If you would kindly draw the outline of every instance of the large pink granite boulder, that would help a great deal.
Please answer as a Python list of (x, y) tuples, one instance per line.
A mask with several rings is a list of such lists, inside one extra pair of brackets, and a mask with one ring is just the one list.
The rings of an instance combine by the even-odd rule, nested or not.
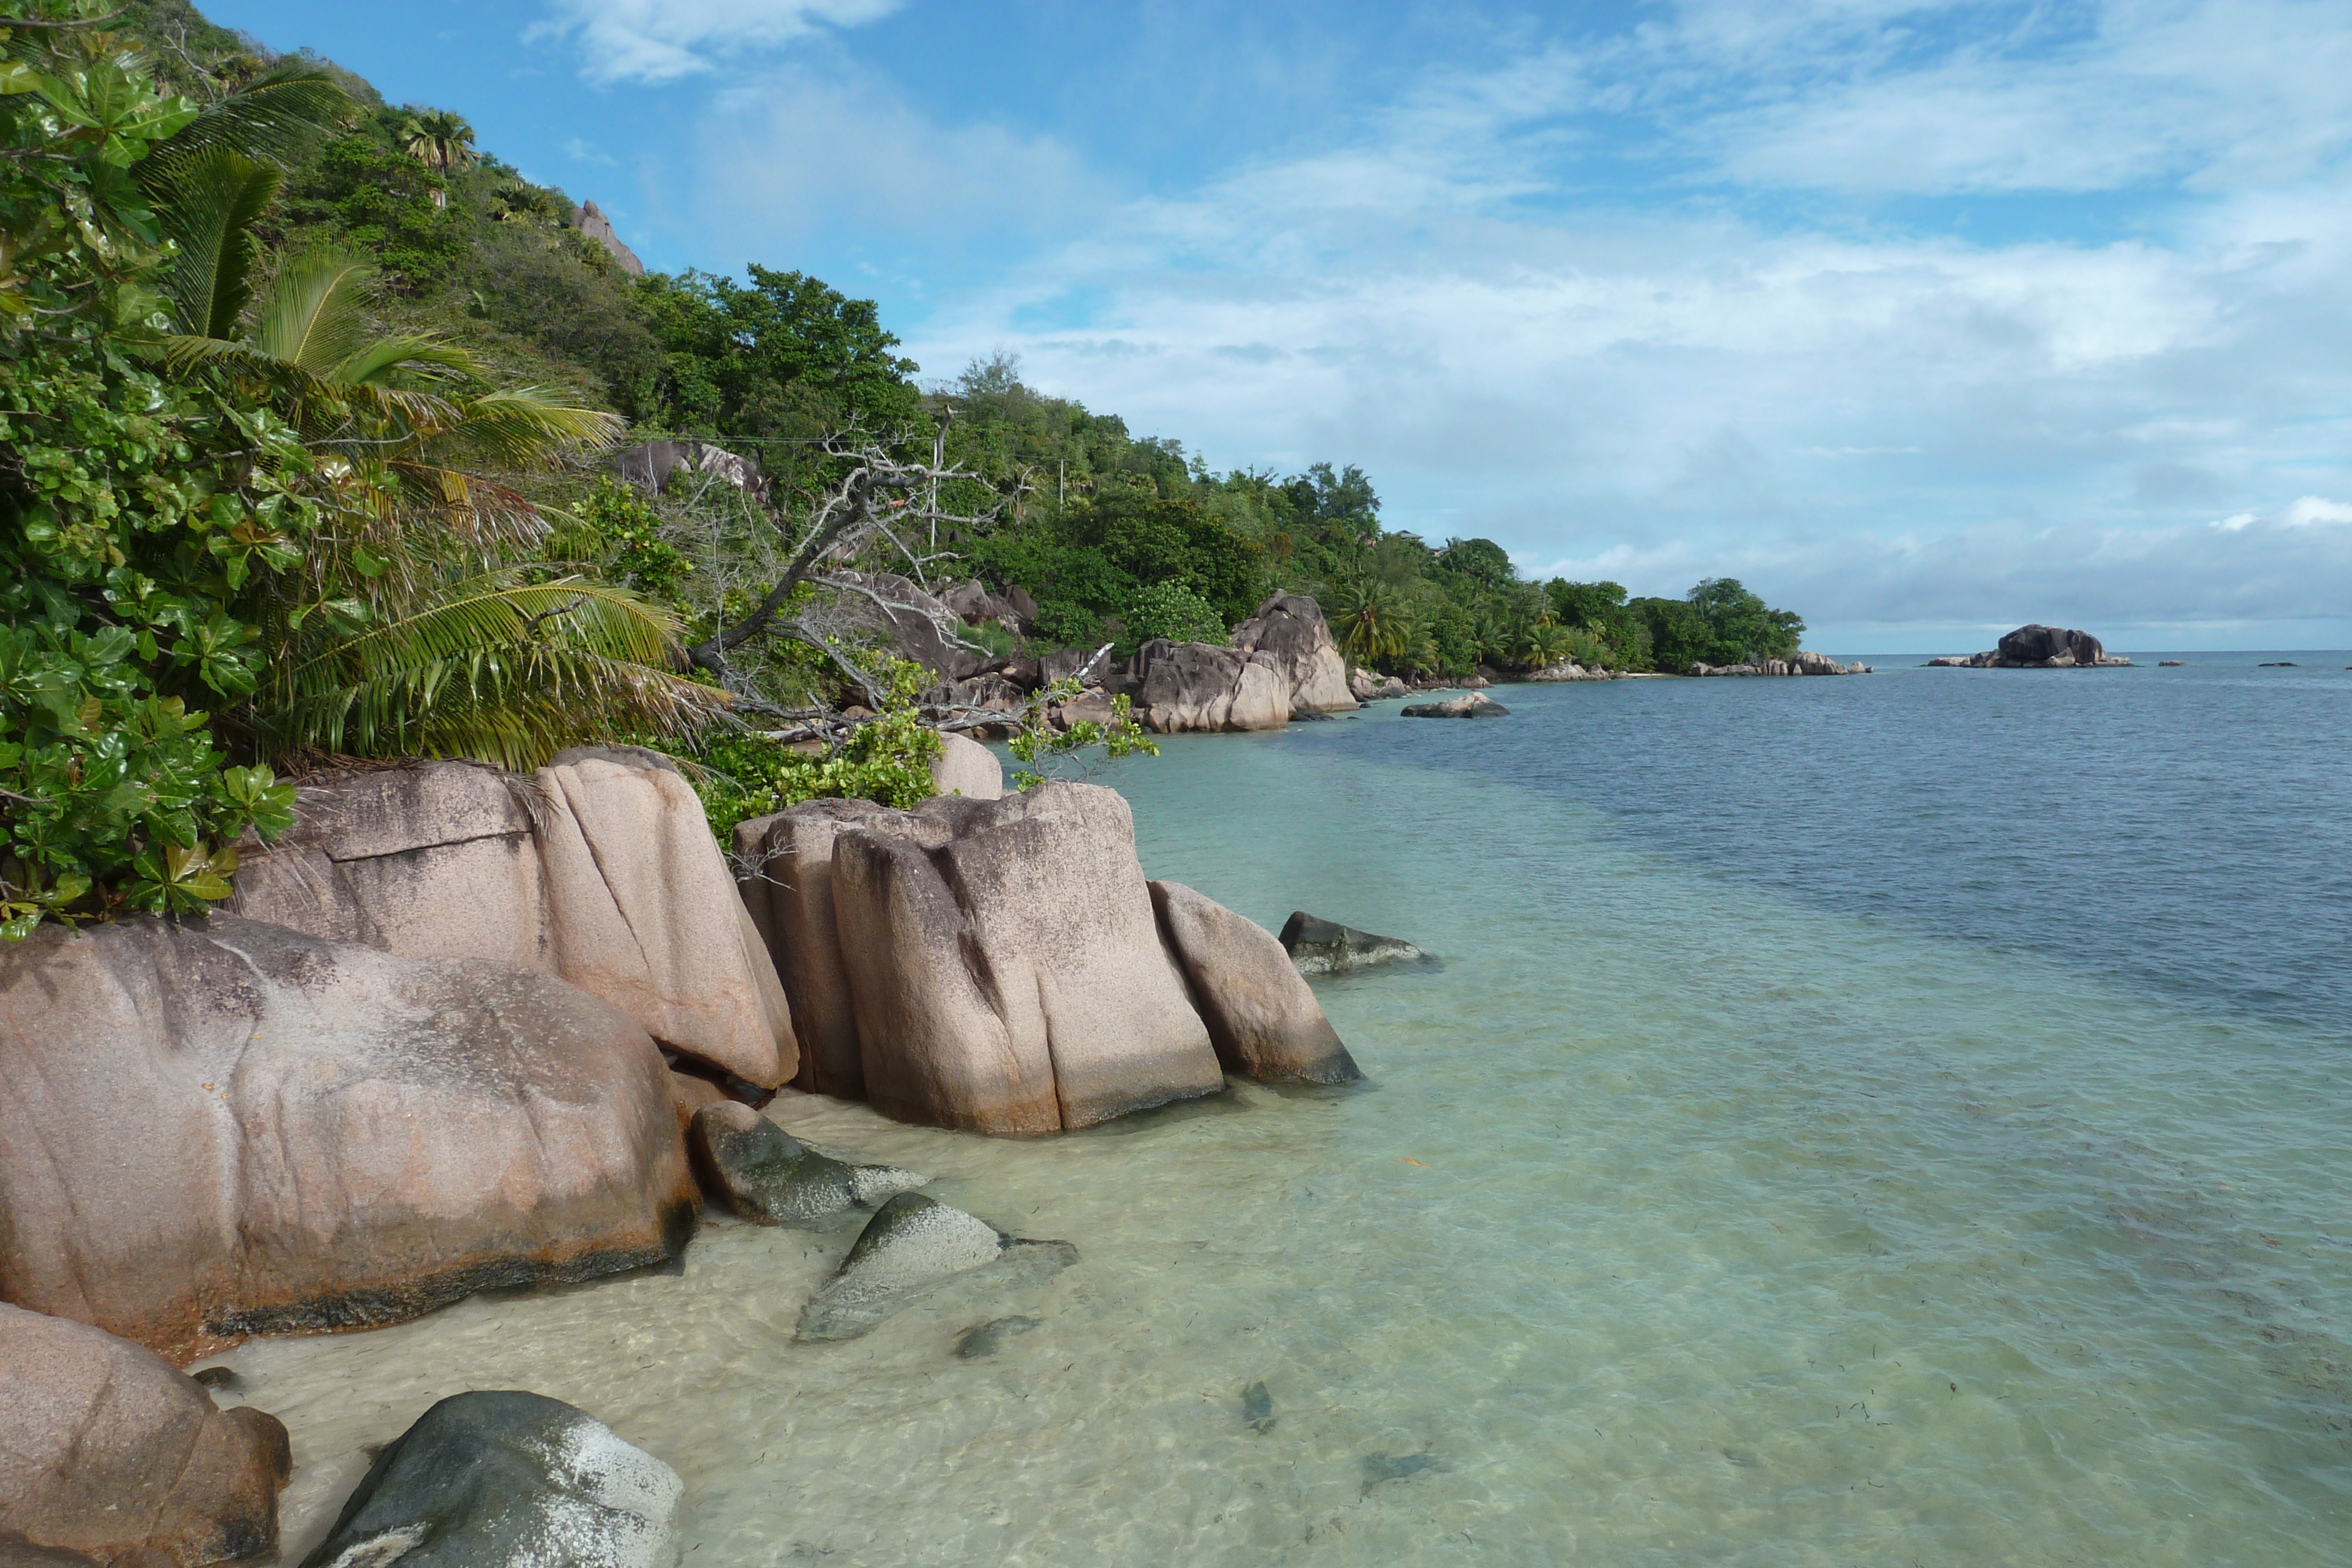
[(1338, 1084), (1360, 1079), (1360, 1071), (1280, 942), (1257, 924), (1180, 883), (1155, 880), (1149, 883), (1163, 940), (1181, 966), (1224, 1071), (1256, 1081)]
[(1133, 702), (1139, 719), (1158, 733), (1256, 730), (1286, 727), (1291, 714), (1290, 683), (1273, 655), (1193, 643), (1172, 643), (1163, 639), (1146, 643), (1132, 662), (1132, 674), (1140, 685)]
[(766, 942), (788, 998), (802, 1056), (793, 1086), (804, 1092), (854, 1100), (866, 1097), (864, 1058), (836, 925), (833, 871), (835, 842), (842, 831), (896, 815), (887, 808), (864, 800), (821, 800), (803, 802), (780, 813), (740, 822), (734, 831), (735, 860), (741, 898)]
[(220, 1412), (205, 1388), (153, 1352), (84, 1324), (0, 1304), (0, 1563), (43, 1561), (36, 1548), (100, 1563), (218, 1563), (258, 1554), (277, 1543), (278, 1496), (291, 1473), (288, 1434), (277, 1418), (247, 1406)]
[(900, 1120), (1010, 1134), (1082, 1127), (1142, 1108), (1214, 1092), (1223, 1082), (1213, 1047), (1160, 938), (1125, 800), (1109, 789), (1051, 782), (993, 802), (937, 798), (908, 812), (875, 817), (838, 833), (833, 858), (833, 903), (864, 1066), (866, 1094), (877, 1109)]
[(1348, 666), (1334, 640), (1318, 601), (1307, 596), (1276, 592), (1247, 619), (1234, 627), (1229, 642), (1236, 651), (1269, 655), (1288, 686), (1289, 707), (1294, 711), (1349, 711), (1360, 706), (1351, 688)]
[(223, 915), (182, 925), (146, 916), (77, 932), (47, 926), (0, 954), (0, 1301), (95, 1324), (184, 1362), (253, 1334), (371, 1326), (418, 1315), (485, 1288), (579, 1279), (674, 1257), (690, 1232), (695, 1197), (662, 1057), (644, 1030), (623, 1012), (551, 975), (499, 961), (413, 958)]
[(666, 1046), (761, 1088), (773, 1087), (793, 1075), (798, 1055), (786, 999), (761, 937), (731, 889), (732, 878), (693, 789), (656, 754), (626, 747), (568, 750), (529, 779), (461, 762), (433, 762), (357, 773), (302, 789), (296, 828), (271, 846), (247, 849), (230, 908), (247, 917), (413, 956), (498, 959), (557, 974), (623, 1009)]

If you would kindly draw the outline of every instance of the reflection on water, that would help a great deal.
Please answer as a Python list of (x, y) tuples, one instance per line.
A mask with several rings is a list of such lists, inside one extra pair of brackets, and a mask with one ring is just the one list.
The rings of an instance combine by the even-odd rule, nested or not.
[[(772, 1114), (818, 1145), (940, 1174), (932, 1193), (1018, 1234), (1074, 1240), (1081, 1261), (1042, 1283), (987, 1275), (953, 1286), (848, 1344), (791, 1344), (799, 1307), (852, 1239), (709, 1221), (679, 1271), (490, 1303), (370, 1334), (252, 1344), (225, 1358), (295, 1435), (290, 1556), (319, 1533), (377, 1444), (452, 1391), (521, 1385), (579, 1404), (676, 1467), (688, 1484), (688, 1563), (2320, 1563), (2344, 1561), (2352, 1521), (2352, 1148), (2342, 1033), (2178, 998), (2011, 947), (1951, 940), (1695, 865), (1562, 789), (1505, 780), (1475, 747), (1516, 745), (1504, 724), (1413, 727), (1382, 714), (1276, 736), (1182, 740), (1117, 778), (1135, 803), (1147, 865), (1275, 925), (1296, 905), (1430, 946), (1444, 965), (1327, 983), (1324, 1002), (1373, 1082), (1357, 1092), (1280, 1093), (1255, 1087), (1053, 1141), (1010, 1143), (887, 1124), (858, 1107), (787, 1095)], [(1616, 689), (1514, 693), (1535, 719)]]

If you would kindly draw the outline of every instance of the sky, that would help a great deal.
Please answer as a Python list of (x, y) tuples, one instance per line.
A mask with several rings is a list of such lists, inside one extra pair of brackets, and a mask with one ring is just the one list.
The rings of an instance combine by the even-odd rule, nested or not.
[(997, 350), (1019, 354), (1027, 382), (1181, 442), (1217, 469), (1360, 464), (1379, 489), (1388, 527), (1497, 539), (1524, 570), (1679, 595), (1703, 576), (1732, 576), (1808, 620), (1808, 646), (1851, 652), (1969, 652), (2030, 619), (2094, 630), (2115, 648), (2352, 647), (2352, 39), (2348, 0), (2080, 0), (1919, 5), (1891, 0), (1676, 0), (1574, 5), (1113, 0), (198, 0), (209, 16), (279, 50), (314, 47), (402, 100), (464, 113), (486, 151), (604, 209), (649, 267), (737, 273), (749, 262), (806, 271), (879, 306), (929, 382)]

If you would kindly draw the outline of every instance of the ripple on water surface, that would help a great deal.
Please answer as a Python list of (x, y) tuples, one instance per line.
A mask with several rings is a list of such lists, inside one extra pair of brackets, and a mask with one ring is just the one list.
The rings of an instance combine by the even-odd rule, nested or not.
[[(2064, 962), (1720, 868), (1503, 755), (1544, 732), (1595, 727), (1604, 687), (1513, 694), (1514, 724), (1410, 727), (1384, 714), (1273, 736), (1181, 741), (1115, 779), (1135, 803), (1146, 864), (1276, 925), (1294, 904), (1425, 944), (1443, 967), (1339, 980), (1320, 994), (1373, 1082), (1351, 1092), (1279, 1093), (1254, 1087), (1076, 1135), (1017, 1145), (889, 1124), (855, 1106), (786, 1095), (772, 1113), (816, 1143), (939, 1174), (934, 1194), (1022, 1235), (1075, 1240), (1082, 1261), (1045, 1282), (966, 1281), (845, 1345), (793, 1345), (799, 1307), (850, 1239), (711, 1220), (682, 1270), (527, 1299), (472, 1301), (399, 1329), (241, 1347), (244, 1396), (288, 1419), (299, 1468), (287, 1503), (291, 1545), (317, 1538), (366, 1458), (437, 1397), (469, 1387), (526, 1386), (584, 1406), (687, 1479), (688, 1563), (2342, 1563), (2352, 1473), (2352, 1228), (2343, 1031), (2134, 983), (2127, 967)], [(959, 1355), (968, 1331), (1014, 1317), (985, 1355)]]

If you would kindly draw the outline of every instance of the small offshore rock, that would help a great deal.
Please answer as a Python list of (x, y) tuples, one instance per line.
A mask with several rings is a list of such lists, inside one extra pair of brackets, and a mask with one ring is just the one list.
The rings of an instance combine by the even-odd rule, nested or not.
[(325, 1541), (305, 1559), (301, 1568), (369, 1568), (395, 1562), (406, 1568), (667, 1568), (677, 1560), (677, 1515), (684, 1487), (675, 1471), (571, 1405), (523, 1391), (477, 1391), (441, 1400), (379, 1454)]
[(1427, 960), (1428, 954), (1409, 942), (1360, 931), (1300, 911), (1293, 911), (1277, 939), (1299, 972), (1306, 975), (1343, 973), (1382, 964)]
[(1262, 1380), (1249, 1385), (1242, 1394), (1243, 1417), (1245, 1424), (1253, 1430), (1262, 1435), (1272, 1432), (1278, 1419), (1273, 1413), (1273, 1404), (1270, 1394)]
[(955, 1278), (1002, 1260), (1016, 1259), (1052, 1272), (1076, 1261), (1076, 1248), (1065, 1241), (1028, 1241), (1010, 1236), (973, 1217), (917, 1193), (902, 1193), (887, 1202), (863, 1231), (832, 1280), (812, 1297), (801, 1314), (794, 1339), (802, 1343), (844, 1340), (861, 1336), (923, 1293)]
[(2181, 667), (2185, 665), (2185, 661), (2177, 660), (2164, 660), (2158, 661), (2158, 667)]
[(1043, 1325), (1044, 1320), (1034, 1316), (1013, 1315), (996, 1319), (966, 1330), (959, 1338), (954, 1354), (961, 1359), (978, 1359), (992, 1356), (997, 1353), (1005, 1338), (1032, 1332)]
[(1402, 716), (1421, 717), (1471, 718), (1507, 716), (1511, 710), (1480, 692), (1473, 691), (1441, 702), (1408, 706), (1402, 710)]
[(695, 1173), (706, 1194), (743, 1218), (764, 1223), (814, 1228), (854, 1207), (868, 1207), (926, 1184), (927, 1176), (886, 1166), (852, 1166), (808, 1148), (751, 1107), (730, 1100), (704, 1105), (694, 1116), (688, 1140)]

